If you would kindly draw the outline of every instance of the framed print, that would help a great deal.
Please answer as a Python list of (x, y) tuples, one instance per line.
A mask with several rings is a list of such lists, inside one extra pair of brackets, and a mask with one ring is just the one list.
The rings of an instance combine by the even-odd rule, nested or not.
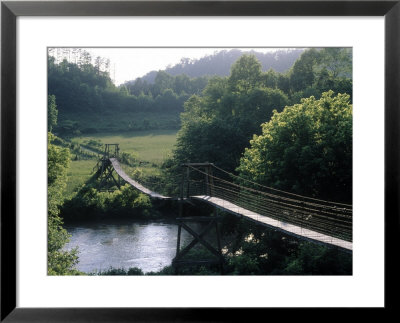
[[(3, 1), (1, 8), (1, 76), (1, 95), (1, 320), (6, 322), (29, 321), (79, 322), (88, 321), (235, 321), (238, 309), (246, 315), (272, 308), (394, 308), (395, 300), (390, 296), (399, 283), (393, 272), (399, 222), (398, 211), (399, 30), (400, 4), (396, 1), (79, 1)], [(229, 218), (218, 218), (220, 210), (274, 228), (289, 236), (277, 239), (257, 229), (241, 237), (247, 244), (221, 246), (220, 231), (223, 222), (240, 232), (240, 223)], [(334, 255), (322, 270), (300, 266), (297, 256), (310, 259), (309, 249), (291, 242), (291, 236), (332, 246), (349, 256)], [(212, 69), (221, 70), (229, 56), (248, 52), (217, 77), (168, 75), (172, 70), (200, 64), (202, 57), (221, 59)], [(161, 201), (157, 210), (179, 210), (178, 225), (139, 222), (140, 216), (149, 217), (150, 198)], [(126, 200), (135, 207), (138, 223), (74, 226), (74, 222), (125, 213), (131, 219)], [(63, 266), (77, 261), (72, 244), (61, 250), (57, 244), (66, 234), (58, 219), (59, 209), (83, 255), (79, 267)], [(90, 168), (97, 187), (77, 176), (71, 185), (57, 178), (69, 176), (63, 162), (73, 163), (76, 174)], [(140, 242), (140, 235), (159, 242), (172, 256), (151, 261), (145, 251), (155, 247)], [(295, 150), (297, 137), (314, 139), (326, 161), (311, 148)], [(257, 259), (274, 259), (282, 266), (270, 269), (267, 263), (242, 256), (244, 247), (257, 255)], [(277, 131), (293, 122), (295, 129), (308, 129), (289, 136), (290, 147), (284, 147), (285, 132)], [(182, 123), (186, 129), (180, 132), (173, 158), (158, 160), (154, 150), (169, 156)], [(209, 203), (211, 217), (195, 210), (195, 203)], [(326, 167), (333, 175), (314, 178), (315, 170)], [(268, 249), (257, 252), (254, 241), (264, 241)], [(327, 136), (313, 131), (326, 121)], [(239, 256), (225, 265), (223, 253)], [(132, 240), (144, 254), (131, 253)], [(301, 171), (308, 175), (309, 182), (297, 180)], [(116, 262), (107, 262), (96, 254), (106, 254)], [(120, 268), (119, 253), (130, 266)], [(264, 71), (257, 60), (270, 59)], [(212, 148), (195, 150), (200, 141)], [(133, 62), (117, 66), (127, 55)], [(71, 197), (62, 209), (60, 203), (69, 193)], [(89, 197), (98, 204), (79, 204)], [(204, 259), (203, 247), (215, 260)], [(193, 229), (194, 217), (204, 225)], [(286, 165), (282, 172), (274, 171), (276, 165)], [(214, 243), (206, 236), (215, 229)], [(119, 118), (110, 107), (118, 104)], [(322, 260), (313, 254), (312, 266)], [(185, 269), (197, 264), (198, 272)], [(155, 175), (164, 166), (164, 177)], [(269, 118), (258, 123), (261, 113)], [(341, 118), (332, 126), (327, 120)], [(144, 149), (147, 144), (155, 147), (153, 151)], [(49, 252), (53, 240), (56, 252)], [(170, 108), (174, 116), (163, 113)], [(267, 141), (271, 150), (263, 150)], [(316, 185), (325, 179), (325, 187)], [(321, 145), (325, 139), (331, 146)], [(199, 258), (185, 259), (192, 254)], [(326, 115), (328, 105), (332, 116)], [(274, 102), (271, 108), (264, 102)]]

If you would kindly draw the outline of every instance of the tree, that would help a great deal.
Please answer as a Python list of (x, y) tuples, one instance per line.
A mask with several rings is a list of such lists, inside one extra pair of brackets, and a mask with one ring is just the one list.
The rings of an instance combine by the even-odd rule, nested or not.
[(315, 79), (315, 75), (314, 68), (317, 64), (319, 59), (319, 54), (318, 50), (314, 49), (310, 49), (302, 53), (300, 57), (294, 64), (291, 70), (290, 77), (290, 86), (293, 91), (298, 91), (303, 89), (314, 84)]
[(331, 77), (336, 78), (340, 77), (343, 78), (352, 78), (352, 52), (351, 48), (329, 48), (324, 48), (320, 51), (320, 55), (319, 64), (316, 68), (317, 71), (325, 69)]
[(262, 82), (266, 87), (271, 88), (277, 88), (278, 84), (278, 80), (280, 73), (275, 72), (272, 68), (265, 73), (262, 74), (261, 79), (262, 77)]
[(321, 99), (317, 100), (313, 97), (302, 99), (300, 104), (285, 108), (281, 114), (275, 111), (270, 121), (262, 125), (262, 134), (253, 138), (250, 143), (251, 147), (246, 149), (238, 167), (241, 176), (265, 185), (289, 191), (300, 194), (348, 203), (352, 202), (352, 106), (349, 102), (349, 94), (339, 94), (335, 97), (332, 91), (322, 93)]
[(261, 64), (254, 55), (243, 55), (232, 65), (231, 72), (229, 79), (229, 86), (232, 91), (246, 91), (259, 84), (261, 80), (262, 66)]
[(163, 90), (169, 89), (173, 88), (173, 77), (164, 71), (159, 71), (156, 76), (154, 85), (153, 89), (153, 93), (152, 93), (154, 97), (161, 94)]
[(191, 93), (192, 91), (190, 82), (190, 78), (185, 74), (180, 74), (182, 75), (177, 75), (174, 79), (173, 89), (175, 93), (179, 95), (183, 93)]
[(285, 264), (283, 270), (281, 268), (281, 273), (287, 275), (351, 275), (352, 271), (352, 254), (341, 252), (336, 248), (319, 245), (309, 242), (303, 242), (299, 245), (298, 250), (285, 259)]
[(57, 125), (57, 120), (58, 112), (56, 104), (56, 99), (54, 95), (49, 95), (48, 98), (48, 131), (51, 132), (53, 128), (53, 127)]
[(70, 157), (69, 149), (56, 146), (51, 143), (55, 137), (52, 133), (48, 133), (48, 254), (48, 275), (70, 275), (79, 273), (74, 267), (78, 261), (77, 253), (77, 249), (68, 252), (62, 249), (69, 240), (69, 236), (66, 230), (62, 227), (63, 223), (59, 215), (59, 209), (63, 202), (63, 192), (66, 186), (67, 174), (67, 170), (69, 165)]
[(290, 87), (289, 92), (285, 90), (284, 84), (277, 86), (286, 93), (290, 94), (292, 104), (299, 103), (301, 98), (313, 96), (320, 98), (322, 93), (327, 91), (332, 90), (336, 93), (345, 93), (349, 94), (351, 100), (352, 94), (352, 50), (349, 48), (325, 48), (321, 49), (312, 49), (306, 50), (294, 64), (289, 74), (290, 82)]

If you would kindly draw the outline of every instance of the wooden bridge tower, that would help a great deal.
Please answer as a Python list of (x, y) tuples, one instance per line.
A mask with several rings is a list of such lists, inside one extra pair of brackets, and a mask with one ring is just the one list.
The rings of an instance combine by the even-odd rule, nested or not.
[(121, 185), (120, 176), (116, 174), (117, 178), (114, 177), (114, 169), (111, 163), (110, 158), (119, 158), (119, 144), (105, 144), (104, 152), (97, 165), (97, 177), (100, 182), (99, 185), (100, 190), (110, 190), (115, 184), (119, 189)]
[[(213, 192), (212, 167), (212, 163), (188, 163), (182, 165), (183, 169), (179, 203), (179, 217), (176, 219), (178, 223), (178, 231), (176, 255), (172, 262), (172, 265), (175, 269), (175, 273), (179, 274), (179, 268), (183, 266), (200, 265), (208, 265), (215, 264), (219, 265), (221, 274), (223, 274), (225, 260), (222, 254), (221, 249), (219, 223), (222, 217), (218, 216), (217, 208), (214, 208), (213, 216), (185, 216), (185, 212), (184, 205), (191, 200), (189, 200), (191, 194), (190, 181), (190, 168), (203, 168), (205, 176), (204, 181), (205, 185), (202, 193), (205, 195), (212, 196)], [(203, 259), (187, 260), (183, 259), (188, 253), (198, 242), (205, 247), (214, 256), (209, 259)], [(181, 249), (181, 236), (182, 228), (192, 235), (193, 239), (188, 245)], [(217, 247), (212, 245), (204, 239), (205, 235), (213, 229), (215, 228)], [(200, 233), (197, 232), (189, 226), (189, 223), (194, 223), (199, 222), (205, 224)]]

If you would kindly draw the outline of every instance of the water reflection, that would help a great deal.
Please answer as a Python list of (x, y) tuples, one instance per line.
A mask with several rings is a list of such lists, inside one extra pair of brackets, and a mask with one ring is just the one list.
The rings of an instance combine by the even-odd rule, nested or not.
[[(178, 228), (176, 224), (163, 222), (143, 223), (120, 223), (77, 224), (65, 226), (68, 231), (72, 236), (70, 242), (66, 247), (67, 251), (77, 246), (79, 247), (79, 263), (77, 267), (78, 270), (89, 273), (95, 271), (108, 270), (110, 267), (127, 269), (131, 267), (138, 267), (144, 272), (157, 271), (170, 264), (176, 252), (177, 234)], [(188, 243), (192, 240), (191, 236), (182, 229), (181, 245)]]

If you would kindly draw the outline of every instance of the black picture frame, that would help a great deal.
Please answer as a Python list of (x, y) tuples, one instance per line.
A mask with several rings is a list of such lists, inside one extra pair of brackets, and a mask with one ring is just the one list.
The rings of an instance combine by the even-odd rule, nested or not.
[[(396, 310), (396, 293), (399, 286), (399, 275), (395, 274), (399, 228), (399, 156), (400, 64), (400, 1), (380, 1), (100, 1), (75, 1), (71, 2), (47, 1), (5, 1), (1, 3), (1, 287), (1, 321), (8, 322), (132, 322), (151, 321), (157, 322), (176, 321), (237, 321), (242, 313), (254, 318), (259, 314), (263, 316), (266, 309), (222, 308), (71, 308), (17, 308), (16, 255), (16, 130), (16, 20), (18, 16), (385, 16), (385, 196), (385, 306), (383, 310)], [(378, 315), (382, 314), (382, 309), (377, 309)], [(330, 308), (330, 315), (335, 315)]]

